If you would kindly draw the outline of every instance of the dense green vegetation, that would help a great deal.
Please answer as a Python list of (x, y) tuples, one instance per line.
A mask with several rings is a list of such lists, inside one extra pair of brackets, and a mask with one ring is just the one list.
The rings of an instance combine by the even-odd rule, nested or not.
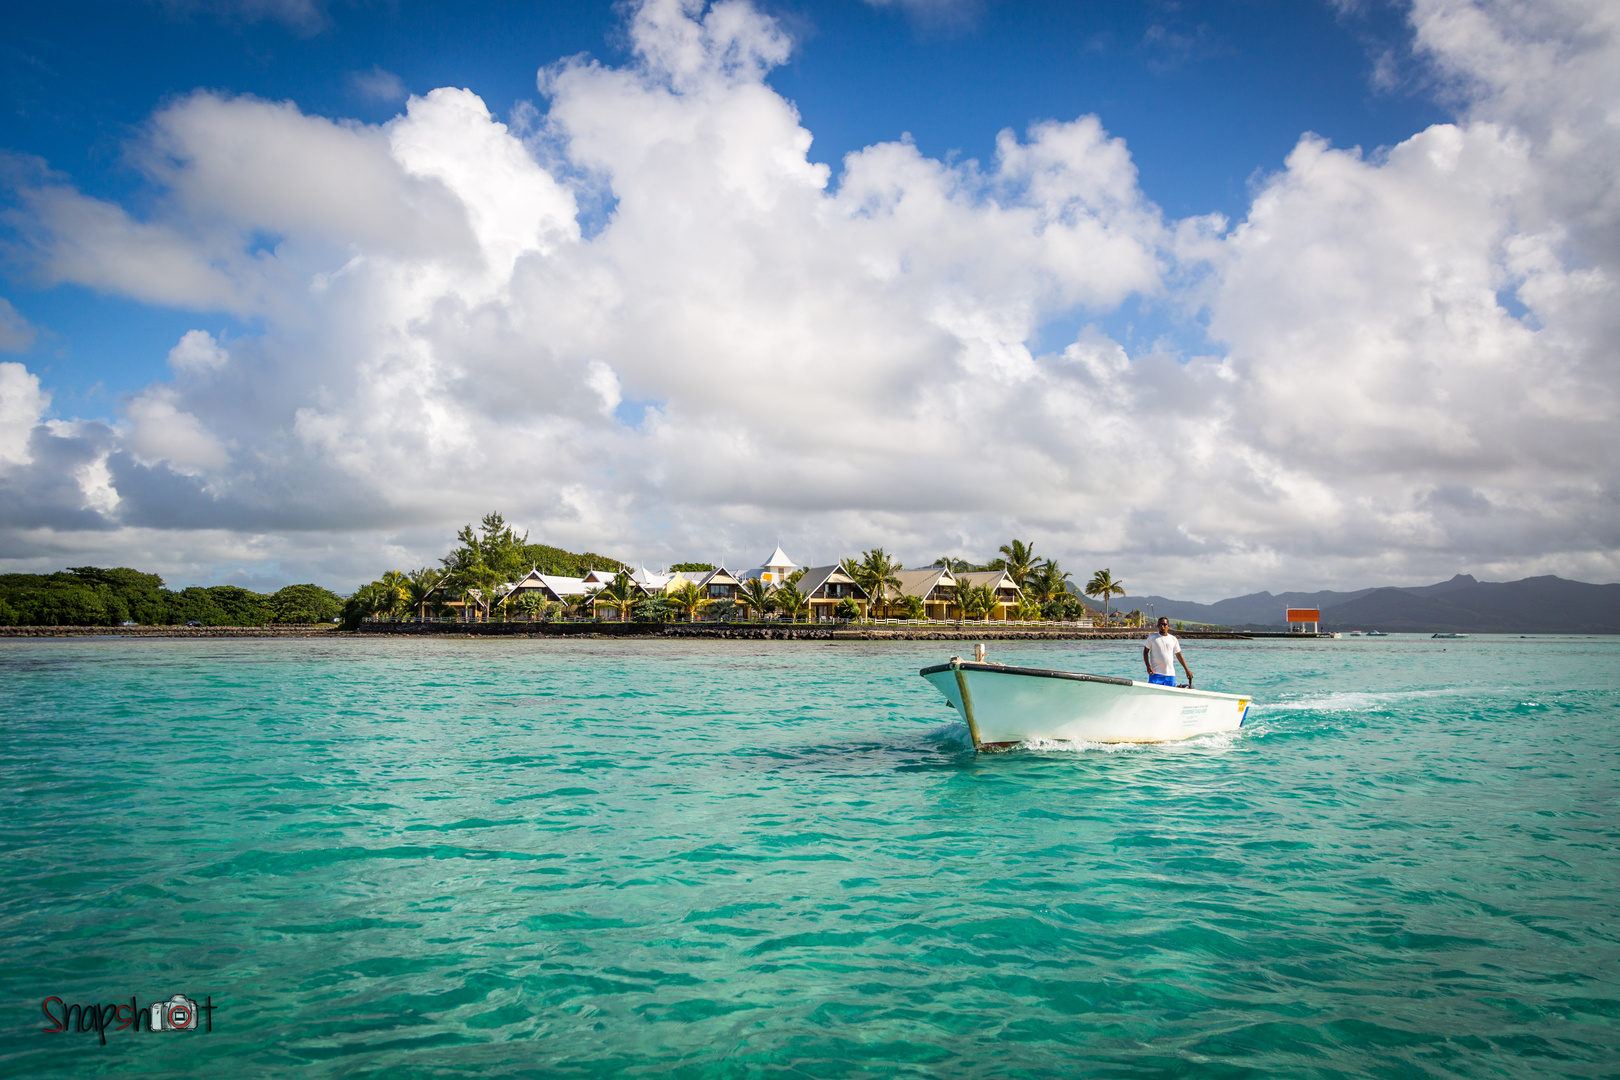
[(442, 567), (387, 571), (377, 580), (361, 587), (344, 605), (343, 622), (348, 629), (368, 617), (381, 618), (413, 614), (425, 607), (434, 616), (446, 612), (441, 602), (446, 591), (455, 594), (493, 595), (498, 584), (516, 581), (534, 569), (544, 575), (582, 577), (593, 569), (624, 575), (631, 568), (616, 559), (590, 552), (576, 553), (543, 544), (530, 544), (527, 533), (519, 536), (498, 511), (484, 515), (478, 527), (467, 524), (457, 533), (457, 545), (441, 561)]
[(342, 600), (333, 592), (312, 584), (290, 585), (272, 594), (261, 594), (236, 586), (188, 587), (175, 592), (166, 588), (161, 577), (127, 568), (78, 567), (47, 575), (0, 574), (0, 625), (113, 626), (129, 621), (142, 625), (178, 625), (194, 621), (204, 626), (258, 626), (274, 623), (329, 622), (341, 613)]

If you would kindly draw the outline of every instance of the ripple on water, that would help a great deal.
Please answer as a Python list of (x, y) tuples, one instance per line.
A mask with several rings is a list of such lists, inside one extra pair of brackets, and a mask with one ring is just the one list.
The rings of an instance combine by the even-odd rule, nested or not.
[[(0, 1052), (0, 1075), (569, 1076), (1599, 1076), (1620, 1061), (1620, 830), (1616, 799), (1618, 649), (1612, 640), (1478, 639), (1444, 654), (1425, 641), (1197, 643), (1200, 683), (1256, 695), (1244, 729), (1161, 745), (1033, 744), (981, 755), (916, 669), (941, 657), (934, 646), (623, 642), (24, 642), (0, 648), (8, 691), (4, 876), (0, 900), (12, 1001), (212, 995), (217, 1029), (204, 1037), (21, 1035)], [(1140, 658), (1120, 647), (1051, 643), (997, 648), (1011, 662), (1126, 675)]]

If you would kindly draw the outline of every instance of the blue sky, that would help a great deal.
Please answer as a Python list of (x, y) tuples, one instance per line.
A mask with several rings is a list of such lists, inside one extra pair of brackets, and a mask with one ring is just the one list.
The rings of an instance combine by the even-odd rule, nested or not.
[(1073, 567), (1109, 566), (1139, 591), (1208, 601), (1245, 592), (1555, 574), (1597, 581), (1620, 578), (1620, 401), (1612, 343), (1620, 338), (1620, 139), (1607, 110), (1620, 96), (1620, 21), (1610, 0), (1367, 0), (1018, 4), (979, 0), (626, 0), (619, 4), (446, 5), (298, 0), (145, 0), (8, 10), (0, 60), (0, 567), (30, 571), (86, 562), (146, 566), (177, 582), (314, 580), (348, 589), (384, 570), (432, 563), (459, 525), (495, 508), (545, 542), (656, 563), (771, 550), (849, 554), (879, 544), (912, 565), (947, 553), (980, 560), (1015, 535)]
[[(1403, 8), (1382, 3), (1347, 12), (1330, 3), (1258, 0), (1236, 3), (985, 4), (950, 8), (938, 17), (841, 0), (829, 3), (764, 5), (795, 37), (794, 55), (768, 81), (795, 104), (815, 139), (809, 157), (838, 169), (846, 153), (908, 133), (927, 156), (988, 159), (998, 130), (1093, 113), (1130, 147), (1146, 195), (1176, 218), (1216, 212), (1241, 221), (1256, 178), (1275, 171), (1303, 132), (1316, 132), (1342, 148), (1388, 146), (1448, 116), (1411, 60)], [(305, 112), (378, 124), (394, 116), (402, 102), (369, 95), (361, 78), (380, 69), (417, 94), (439, 86), (470, 87), (504, 120), (518, 101), (546, 105), (536, 90), (536, 68), (582, 52), (612, 65), (627, 59), (622, 16), (606, 3), (331, 4), (310, 20), (202, 5), (138, 3), (17, 6), (7, 17), (0, 147), (43, 159), (88, 194), (139, 205), (149, 195), (125, 152), (155, 108), (199, 88), (296, 102)], [(168, 350), (193, 325), (233, 337), (256, 329), (224, 312), (170, 311), (66, 284), (50, 288), (14, 271), (2, 293), (43, 333), (26, 358), (55, 391), (58, 413), (101, 414), (162, 373)], [(1147, 343), (1166, 332), (1196, 349), (1198, 336), (1152, 304), (1102, 316), (1109, 331)], [(1370, 74), (1385, 55), (1406, 66), (1404, 83), (1376, 88)], [(1060, 343), (1077, 321), (1064, 318), (1044, 336)]]

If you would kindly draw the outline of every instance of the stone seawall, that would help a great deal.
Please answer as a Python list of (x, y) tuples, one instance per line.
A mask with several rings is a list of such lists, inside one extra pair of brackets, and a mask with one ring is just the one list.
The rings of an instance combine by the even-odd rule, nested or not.
[[(659, 637), (673, 639), (876, 641), (1140, 640), (1147, 636), (1147, 629), (1097, 629), (1074, 627), (999, 626), (995, 624), (891, 626), (851, 624), (772, 624), (727, 623), (705, 624), (617, 623), (513, 623), (362, 623), (358, 634), (391, 636), (536, 637)], [(1186, 638), (1246, 640), (1248, 635), (1229, 632), (1188, 632), (1177, 635)]]
[(0, 638), (67, 637), (199, 638), (299, 638), (333, 636), (340, 634), (336, 624), (306, 624), (255, 627), (111, 626), (0, 626)]
[[(0, 627), (0, 638), (79, 638), (102, 637), (145, 638), (326, 638), (337, 640), (379, 637), (525, 637), (529, 638), (612, 637), (735, 640), (904, 641), (1141, 640), (1149, 632), (1144, 629), (1106, 629), (978, 625), (905, 626), (719, 623), (715, 624), (605, 623), (509, 623), (367, 623), (354, 632), (345, 632), (330, 624), (254, 627), (185, 627), (163, 626), (111, 627), (40, 626)], [(1186, 632), (1176, 635), (1186, 639), (1247, 640), (1251, 635), (1232, 632)]]

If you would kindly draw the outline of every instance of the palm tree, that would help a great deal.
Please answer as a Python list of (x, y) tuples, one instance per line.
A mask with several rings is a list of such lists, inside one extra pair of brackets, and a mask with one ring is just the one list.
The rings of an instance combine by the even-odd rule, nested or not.
[(809, 607), (809, 599), (797, 589), (794, 584), (786, 584), (775, 590), (772, 596), (773, 601), (779, 609), (791, 619), (796, 620), (804, 614)]
[(390, 570), (385, 572), (379, 580), (379, 584), (394, 591), (400, 600), (395, 609), (408, 603), (409, 599), (408, 585), (409, 581), (408, 575), (404, 572), (395, 570)]
[(1073, 575), (1062, 570), (1054, 560), (1048, 559), (1033, 570), (1028, 580), (1028, 588), (1038, 603), (1045, 605), (1058, 596), (1068, 591), (1068, 579)]
[(543, 613), (550, 604), (539, 590), (525, 590), (513, 605), (517, 611), (532, 620)]
[(501, 576), (481, 561), (471, 561), (455, 569), (450, 576), (453, 583), (465, 597), (487, 612), (488, 606), (487, 598), (492, 596), (494, 588)]
[(1034, 554), (1032, 544), (1027, 544), (1014, 538), (1008, 545), (1003, 545), (998, 549), (1004, 556), (1003, 567), (1021, 590), (1025, 580), (1039, 563)]
[(896, 573), (903, 568), (900, 563), (892, 560), (881, 547), (865, 551), (860, 564), (851, 559), (845, 559), (843, 565), (845, 570), (862, 588), (869, 596), (873, 618), (878, 617), (880, 609), (886, 607), (890, 590), (898, 591), (901, 583)]
[(565, 601), (567, 611), (575, 618), (588, 618), (592, 616), (597, 590), (589, 590)]
[(1113, 578), (1110, 570), (1106, 568), (1095, 572), (1085, 588), (1085, 595), (1100, 597), (1103, 603), (1105, 620), (1109, 617), (1108, 604), (1113, 596), (1122, 596), (1126, 594), (1126, 590), (1122, 583)]
[(970, 618), (977, 617), (988, 619), (1000, 601), (995, 589), (987, 584), (966, 586), (958, 591), (958, 604), (964, 615)]
[(694, 581), (684, 581), (680, 587), (673, 590), (667, 594), (667, 599), (676, 609), (685, 613), (689, 621), (694, 620), (698, 610), (709, 603), (699, 586)]
[(919, 597), (912, 595), (907, 595), (902, 598), (899, 606), (905, 617), (912, 620), (922, 619), (925, 614), (925, 605)]
[(605, 606), (618, 611), (622, 620), (639, 599), (637, 595), (639, 591), (627, 573), (620, 571), (611, 583), (595, 591), (592, 595), (594, 606)]
[(775, 605), (772, 586), (758, 578), (751, 578), (743, 584), (739, 592), (739, 601), (747, 607), (755, 618), (761, 620)]
[(396, 590), (380, 581), (374, 581), (358, 589), (352, 598), (359, 612), (364, 616), (372, 618), (384, 618), (396, 610), (399, 603), (399, 597)]
[(442, 570), (430, 568), (422, 568), (405, 574), (402, 589), (408, 606), (420, 617), (426, 617), (426, 600), (444, 575)]

